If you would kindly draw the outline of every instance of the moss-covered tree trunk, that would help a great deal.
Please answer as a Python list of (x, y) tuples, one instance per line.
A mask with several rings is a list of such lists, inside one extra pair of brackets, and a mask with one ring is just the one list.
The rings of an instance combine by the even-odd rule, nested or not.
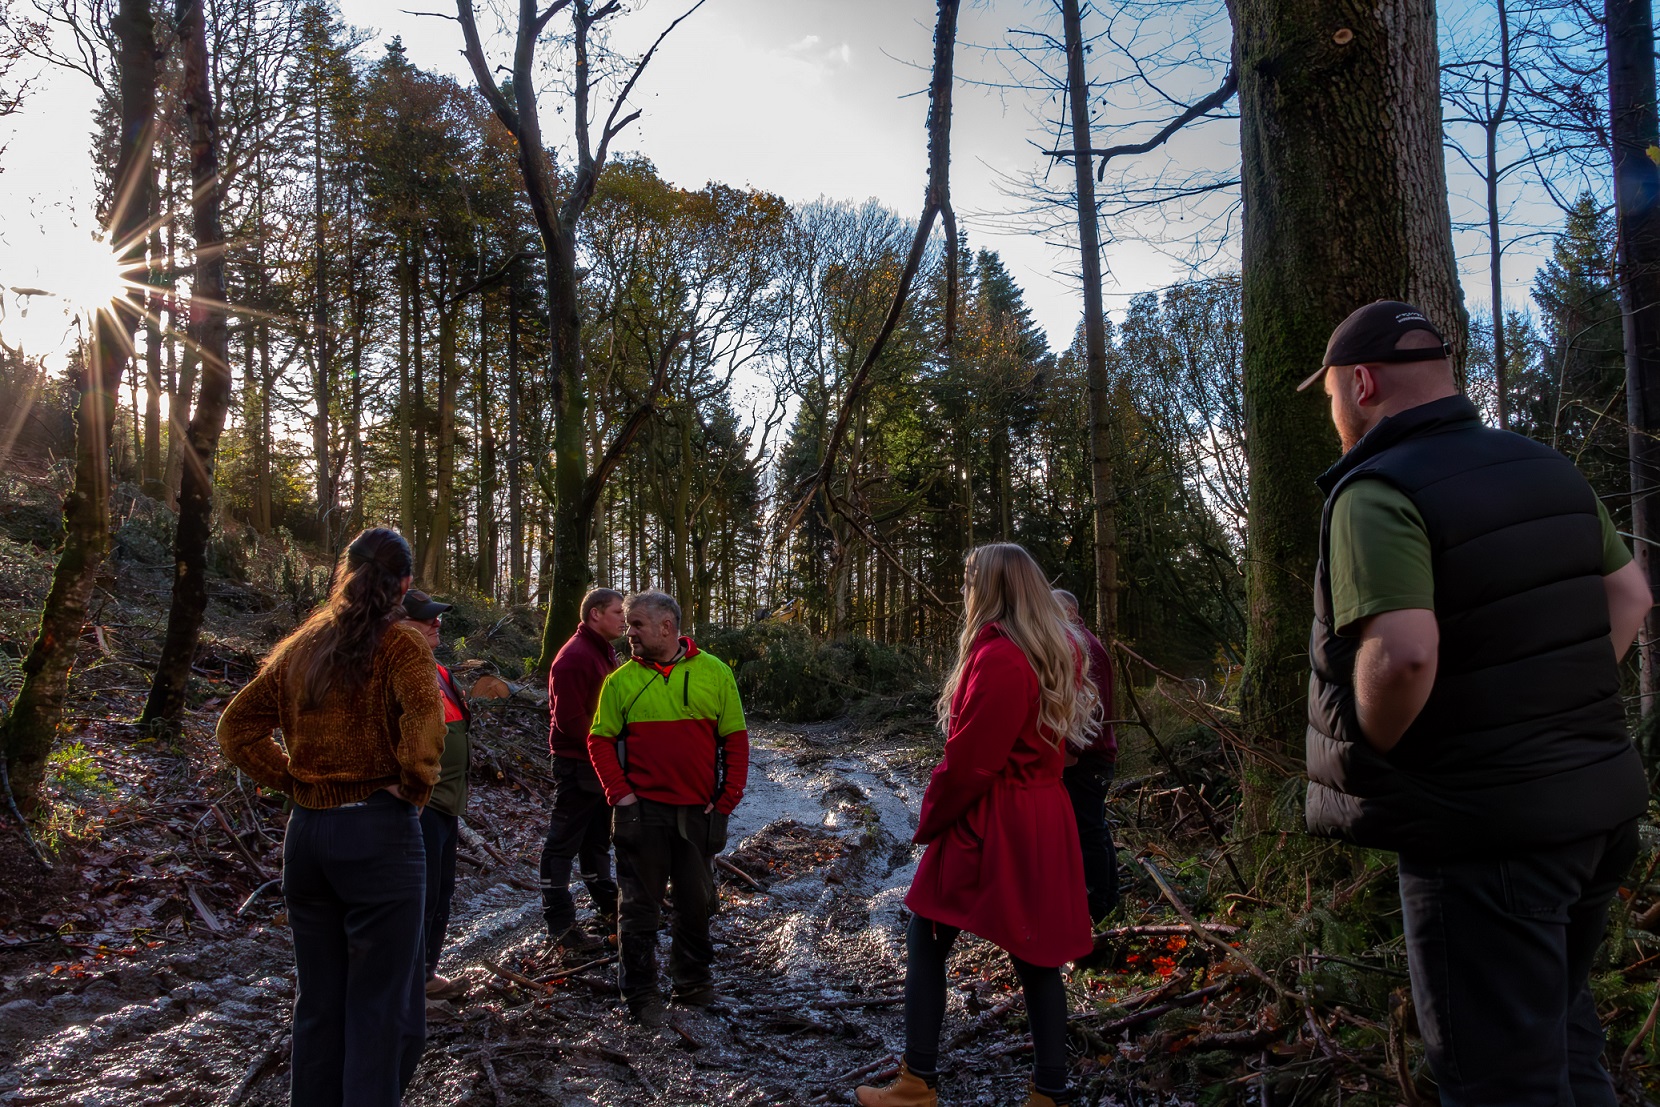
[[(1462, 356), (1465, 319), (1454, 263), (1443, 158), (1435, 16), (1433, 0), (1229, 0), (1235, 27), (1242, 137), (1244, 358), (1250, 491), (1248, 646), (1243, 707), (1252, 739), (1283, 765), (1301, 764), (1313, 571), (1322, 498), (1313, 481), (1339, 454), (1324, 394), (1294, 391), (1298, 382), (1320, 365), (1330, 331), (1353, 309), (1383, 297), (1415, 302), (1451, 337)], [(1262, 829), (1279, 781), (1268, 771), (1248, 787), (1247, 829)]]
[[(132, 358), (133, 340), (143, 308), (142, 294), (99, 311), (77, 374), (76, 453), (74, 484), (63, 505), (64, 539), (35, 640), (23, 665), (24, 681), (4, 723), (4, 753), (13, 795), (25, 813), (33, 811), (50, 750), (59, 727), (92, 587), (110, 545), (108, 506), (111, 433), (121, 379)], [(118, 40), (121, 122), (110, 230), (129, 279), (142, 283), (145, 264), (144, 226), (148, 210), (156, 83), (154, 24), (148, 0), (121, 0), (113, 25)]]
[(215, 454), (231, 398), (227, 321), (225, 312), (224, 235), (220, 219), (219, 140), (213, 105), (203, 0), (181, 0), (177, 13), (179, 40), (184, 50), (184, 97), (191, 130), (195, 262), (192, 277), (191, 340), (203, 364), (201, 393), (187, 428), (174, 550), (175, 572), (167, 631), (141, 722), (175, 728), (185, 706), (185, 693), (207, 603), (206, 575), (213, 516)]
[[(1660, 487), (1660, 333), (1660, 164), (1660, 115), (1657, 111), (1652, 4), (1647, 0), (1608, 0), (1605, 7), (1609, 66), (1610, 130), (1613, 143), (1619, 272), (1623, 315), (1628, 406), (1633, 527), (1636, 556), (1652, 587), (1658, 576), (1653, 543), (1660, 540), (1660, 506), (1654, 499)], [(1639, 636), (1642, 714), (1652, 713), (1660, 696), (1660, 611), (1651, 611)], [(1652, 770), (1660, 761), (1660, 731), (1646, 726), (1644, 754)]]

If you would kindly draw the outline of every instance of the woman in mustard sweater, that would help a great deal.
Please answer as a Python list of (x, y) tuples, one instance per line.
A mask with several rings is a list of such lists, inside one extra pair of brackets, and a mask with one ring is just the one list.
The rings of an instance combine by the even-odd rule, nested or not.
[(298, 981), (293, 1015), (291, 1101), (294, 1107), (395, 1107), (413, 1074), (425, 1041), (423, 930), (425, 856), (418, 816), (438, 778), (445, 730), (432, 652), (419, 630), (403, 624), (402, 598), (411, 581), (411, 549), (395, 530), (375, 527), (358, 535), (344, 552), (329, 600), (272, 651), (257, 676), (224, 710), (216, 735), (226, 758), (262, 785), (283, 791), (294, 803), (284, 842), (283, 891), (292, 928)]

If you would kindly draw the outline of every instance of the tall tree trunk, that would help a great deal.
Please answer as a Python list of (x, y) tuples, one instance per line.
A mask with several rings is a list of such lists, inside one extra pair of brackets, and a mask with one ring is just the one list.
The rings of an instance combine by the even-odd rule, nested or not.
[[(1285, 761), (1300, 762), (1308, 665), (1306, 652), (1321, 500), (1313, 479), (1337, 457), (1336, 439), (1322, 395), (1295, 392), (1297, 382), (1320, 364), (1330, 331), (1353, 309), (1383, 297), (1414, 302), (1454, 341), (1460, 366), (1466, 322), (1455, 269), (1442, 151), (1435, 12), (1431, 0), (1229, 0), (1236, 34), (1243, 163), (1243, 289), (1245, 385), (1251, 521), (1247, 574), (1248, 644), (1243, 693), (1246, 725), (1254, 740)], [(1245, 829), (1261, 829), (1271, 818), (1270, 796), (1279, 781), (1249, 780)], [(1333, 135), (1365, 135), (1365, 141), (1333, 141)]]
[(332, 554), (335, 547), (334, 532), (339, 529), (334, 514), (337, 501), (331, 452), (333, 386), (333, 356), (328, 305), (329, 294), (326, 238), (329, 226), (326, 204), (324, 90), (325, 75), (321, 53), (315, 54), (313, 121), (313, 252), (314, 256), (313, 351), (314, 360), (313, 397), (315, 412), (312, 422), (313, 457), (316, 468), (316, 511), (321, 546)]
[[(145, 496), (159, 500), (164, 498), (161, 411), (161, 378), (163, 337), (162, 312), (162, 297), (153, 292), (147, 297), (144, 329), (146, 346), (144, 363), (145, 395), (141, 488)], [(151, 217), (153, 224), (150, 236), (150, 265), (147, 283), (153, 291), (160, 276), (161, 258), (164, 243), (159, 226), (159, 190), (156, 186), (156, 173), (151, 169)]]
[(215, 454), (232, 393), (225, 304), (224, 235), (220, 220), (219, 141), (212, 96), (203, 0), (180, 0), (176, 17), (184, 54), (184, 92), (191, 133), (195, 252), (190, 336), (204, 364), (201, 395), (187, 429), (188, 448), (182, 481), (174, 549), (175, 575), (166, 636), (140, 723), (176, 726), (185, 706), (185, 692), (207, 602), (206, 578), (208, 549), (212, 531)]
[(1500, 94), (1498, 102), (1484, 124), (1486, 201), (1488, 214), (1490, 295), (1492, 306), (1492, 341), (1498, 426), (1508, 430), (1510, 417), (1508, 366), (1509, 356), (1503, 306), (1502, 265), (1503, 258), (1498, 203), (1498, 132), (1506, 120), (1512, 81), (1510, 24), (1507, 0), (1498, 0), (1497, 7), (1500, 59)]
[[(262, 319), (257, 329), (260, 370), (259, 427), (256, 442), (256, 481), (254, 515), (256, 531), (263, 535), (270, 532), (275, 523), (274, 514), (272, 476), (273, 446), (271, 408), (275, 379), (275, 371), (272, 366), (269, 324)], [(260, 262), (263, 271), (263, 250)]]
[[(1636, 557), (1652, 586), (1656, 578), (1655, 542), (1660, 542), (1660, 505), (1652, 501), (1660, 481), (1660, 316), (1660, 163), (1660, 125), (1657, 121), (1654, 24), (1650, 0), (1608, 0), (1605, 7), (1618, 238), (1618, 262), (1623, 318), (1630, 443), (1632, 522)], [(1651, 611), (1640, 636), (1641, 704), (1645, 717), (1654, 710), (1660, 690), (1660, 611)], [(1660, 761), (1660, 735), (1650, 730), (1645, 756), (1651, 766)]]
[(1110, 409), (1100, 244), (1090, 129), (1089, 96), (1079, 0), (1062, 0), (1063, 27), (1068, 67), (1068, 87), (1073, 142), (1083, 298), (1083, 318), (1090, 429), (1091, 476), (1097, 632), (1109, 646), (1117, 625), (1117, 573), (1116, 497), (1111, 460)]
[[(58, 729), (95, 577), (107, 554), (109, 539), (108, 501), (111, 436), (122, 377), (128, 365), (143, 304), (142, 295), (132, 296), (97, 313), (91, 343), (77, 372), (76, 457), (74, 483), (63, 505), (64, 539), (34, 641), (22, 667), (23, 683), (4, 721), (4, 754), (13, 796), (23, 811), (32, 814), (54, 736)], [(121, 123), (110, 228), (128, 276), (137, 279), (145, 268), (143, 226), (150, 207), (149, 193), (156, 93), (156, 56), (153, 19), (148, 0), (121, 0), (112, 26), (117, 35)]]
[(519, 368), (520, 338), (519, 317), (521, 278), (515, 265), (509, 295), (508, 378), (509, 436), (510, 449), (508, 461), (509, 503), (510, 586), (509, 603), (516, 604), (526, 602), (527, 564), (525, 546), (523, 487), (523, 444), (521, 438), (521, 402)]
[(441, 303), (438, 308), (438, 374), (436, 397), (438, 419), (435, 472), (435, 497), (430, 526), (419, 565), (419, 580), (425, 588), (441, 591), (448, 588), (449, 540), (453, 522), (456, 442), (456, 409), (459, 375), (457, 364), (457, 317), (461, 309), (458, 305)]
[(491, 400), (488, 349), (488, 297), (481, 296), (479, 315), (479, 348), (476, 379), (477, 394), (476, 407), (479, 442), (478, 473), (478, 552), (476, 562), (476, 583), (479, 591), (486, 599), (493, 599), (496, 591), (498, 552), (498, 529), (495, 505), (498, 484), (495, 429)]
[(417, 408), (410, 381), (412, 303), (414, 296), (412, 267), (409, 261), (409, 253), (406, 245), (399, 250), (399, 343), (397, 423), (400, 497), (400, 526), (405, 537), (413, 542), (416, 512), (415, 499), (417, 489), (415, 481), (413, 451), (413, 425)]

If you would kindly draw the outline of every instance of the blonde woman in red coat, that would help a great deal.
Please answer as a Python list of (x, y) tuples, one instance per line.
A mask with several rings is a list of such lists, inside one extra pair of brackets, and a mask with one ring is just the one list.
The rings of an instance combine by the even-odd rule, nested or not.
[(906, 1049), (899, 1077), (887, 1087), (860, 1086), (855, 1095), (863, 1107), (935, 1107), (939, 1039), (946, 999), (945, 962), (958, 932), (968, 930), (1008, 951), (1021, 981), (1034, 1041), (1033, 1088), (1026, 1107), (1048, 1107), (1069, 1102), (1065, 1045), (1066, 1003), (1059, 967), (1090, 952), (1092, 939), (1075, 818), (1062, 778), (1067, 743), (1083, 745), (1096, 727), (1097, 696), (1084, 671), (1081, 649), (1037, 562), (1018, 544), (990, 544), (970, 552), (965, 568), (965, 613), (956, 665), (942, 691), (938, 713), (948, 741), (927, 787), (914, 840), (927, 846), (905, 903), (913, 914), (907, 934)]

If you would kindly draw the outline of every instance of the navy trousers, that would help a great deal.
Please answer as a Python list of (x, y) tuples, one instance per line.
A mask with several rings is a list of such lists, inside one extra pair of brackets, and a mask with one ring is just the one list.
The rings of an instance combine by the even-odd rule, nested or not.
[(1115, 774), (1116, 763), (1099, 752), (1086, 752), (1080, 756), (1078, 762), (1063, 771), (1063, 782), (1072, 800), (1081, 849), (1089, 912), (1092, 920), (1097, 922), (1113, 910), (1119, 900), (1116, 852), (1105, 816), (1105, 800)]
[(1594, 956), (1604, 936), (1608, 904), (1637, 856), (1638, 838), (1635, 821), (1583, 841), (1504, 859), (1446, 862), (1400, 857), (1399, 873), (1412, 992), (1425, 1047), (1444, 1107), (1616, 1107), (1615, 1092), (1601, 1059), (1604, 1038), (1588, 982)]
[(293, 935), (298, 982), (293, 1013), (291, 1107), (396, 1107), (415, 1071), (426, 1040), (422, 938), (426, 861), (417, 807), (380, 790), (360, 805), (324, 810), (293, 809), (284, 842), (283, 890)]
[(540, 862), (540, 879), (545, 921), (551, 938), (558, 938), (575, 924), (576, 908), (569, 890), (573, 861), (580, 861), (580, 874), (602, 923), (613, 924), (618, 910), (618, 885), (611, 877), (612, 813), (593, 767), (585, 759), (554, 757), (555, 786), (553, 808)]

